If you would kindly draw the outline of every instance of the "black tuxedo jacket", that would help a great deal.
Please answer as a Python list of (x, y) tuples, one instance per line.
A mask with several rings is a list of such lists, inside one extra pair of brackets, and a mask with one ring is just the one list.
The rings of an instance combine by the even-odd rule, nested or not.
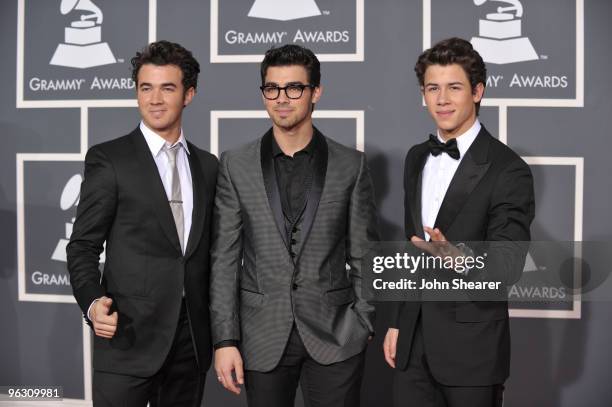
[[(509, 374), (510, 342), (507, 301), (423, 302), (396, 303), (392, 307), (390, 326), (400, 328), (396, 359), (396, 367), (403, 370), (408, 362), (414, 331), (420, 314), (422, 321), (425, 349), (428, 363), (436, 380), (443, 384), (453, 386), (482, 386), (503, 383)], [(435, 227), (439, 228), (449, 241), (530, 241), (530, 226), (535, 210), (532, 175), (527, 164), (507, 146), (492, 137), (483, 126), (475, 140), (464, 156), (449, 186), (435, 222)], [(423, 169), (429, 155), (428, 146), (426, 142), (413, 147), (406, 156), (404, 175), (405, 201), (405, 232), (408, 239), (415, 235), (423, 238), (424, 234), (421, 219), (421, 182)], [(515, 266), (514, 275), (507, 276), (506, 282), (510, 284), (520, 278), (523, 263), (517, 271)]]
[[(174, 338), (184, 289), (187, 309), (199, 367), (204, 373), (210, 365), (211, 353), (208, 301), (210, 225), (217, 169), (217, 158), (189, 143), (189, 163), (193, 186), (193, 219), (185, 255), (182, 254), (174, 221), (157, 167), (141, 131), (137, 128), (131, 134), (90, 148), (85, 159), (85, 171), (74, 229), (67, 249), (68, 267), (74, 295), (85, 316), (92, 301), (104, 295), (113, 299), (113, 310), (118, 311), (118, 328), (112, 340), (94, 336), (93, 368), (97, 370), (146, 377), (158, 371), (166, 357)], [(97, 262), (106, 241), (106, 261), (101, 279)]]

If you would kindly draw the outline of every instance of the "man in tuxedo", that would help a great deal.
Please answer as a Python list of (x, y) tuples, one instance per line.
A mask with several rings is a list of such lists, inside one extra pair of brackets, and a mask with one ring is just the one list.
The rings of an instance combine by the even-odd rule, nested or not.
[(362, 152), (341, 145), (324, 136), (312, 123), (312, 111), (322, 94), (319, 61), (311, 51), (295, 44), (268, 50), (261, 65), (262, 94), (265, 107), (272, 121), (272, 127), (264, 136), (240, 148), (222, 154), (218, 179), (214, 221), (215, 240), (212, 251), (211, 314), (216, 371), (222, 386), (238, 394), (245, 383), (249, 407), (285, 407), (293, 405), (297, 386), (301, 385), (306, 404), (320, 407), (357, 406), (364, 363), (364, 350), (373, 330), (374, 308), (362, 298), (362, 260), (368, 240), (377, 241), (374, 193), (365, 156)]
[[(437, 135), (411, 148), (406, 157), (404, 174), (406, 235), (418, 248), (424, 248), (434, 255), (441, 245), (456, 258), (473, 254), (468, 246), (453, 246), (450, 241), (524, 242), (530, 240), (530, 226), (535, 212), (532, 175), (528, 166), (516, 153), (489, 134), (477, 117), (486, 82), (486, 68), (482, 59), (467, 41), (455, 37), (440, 42), (420, 55), (415, 68), (426, 106), (437, 127)], [(507, 300), (495, 301), (413, 301), (394, 304), (384, 344), (386, 362), (394, 369), (393, 397), (395, 406), (444, 407), (489, 407), (502, 405), (503, 385), (509, 375), (510, 339)], [(508, 253), (494, 253), (485, 271), (502, 278), (506, 286), (519, 279), (524, 263), (524, 251), (520, 248)], [(487, 278), (474, 269), (467, 269), (462, 277), (469, 280)], [(501, 271), (504, 262), (512, 266)]]
[[(132, 73), (137, 89), (138, 106), (142, 119), (138, 127), (128, 135), (91, 147), (86, 155), (84, 176), (74, 229), (67, 249), (68, 267), (74, 295), (95, 335), (93, 357), (93, 402), (94, 406), (169, 406), (200, 406), (205, 376), (211, 360), (210, 326), (208, 305), (210, 228), (217, 170), (216, 158), (187, 141), (181, 127), (183, 109), (190, 104), (196, 90), (199, 65), (190, 52), (178, 44), (160, 40), (147, 46), (132, 59)], [(98, 267), (99, 256), (106, 241), (106, 263), (101, 277)]]

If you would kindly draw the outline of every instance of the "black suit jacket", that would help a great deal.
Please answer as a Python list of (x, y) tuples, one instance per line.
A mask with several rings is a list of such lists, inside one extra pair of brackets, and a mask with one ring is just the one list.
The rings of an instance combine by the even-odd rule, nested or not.
[[(436, 380), (445, 385), (458, 386), (481, 386), (502, 383), (509, 376), (510, 343), (507, 301), (423, 302), (396, 303), (392, 307), (390, 326), (399, 328), (399, 335), (396, 362), (397, 368), (404, 369), (408, 361), (414, 332), (420, 313), (421, 317), (427, 361)], [(439, 228), (449, 241), (530, 241), (530, 226), (535, 210), (532, 175), (528, 166), (516, 153), (493, 137), (483, 127), (464, 156), (450, 184), (435, 222), (435, 227)], [(429, 155), (428, 146), (426, 142), (411, 148), (406, 157), (404, 175), (405, 201), (405, 232), (408, 239), (415, 235), (424, 237), (421, 215), (421, 185), (422, 171)], [(510, 284), (519, 279), (523, 264), (517, 266), (505, 273), (505, 283)], [(492, 263), (487, 269), (496, 269)]]
[[(157, 167), (141, 131), (137, 128), (131, 134), (90, 148), (85, 159), (85, 171), (74, 229), (67, 250), (68, 267), (74, 295), (85, 316), (92, 301), (104, 295), (113, 298), (113, 308), (119, 315), (117, 331), (111, 340), (94, 336), (93, 368), (97, 370), (146, 377), (158, 371), (166, 357), (176, 331), (183, 291), (200, 369), (205, 372), (210, 365), (211, 353), (208, 301), (209, 273), (209, 255), (211, 212), (214, 200), (217, 158), (189, 143), (189, 163), (193, 186), (193, 209), (192, 224), (185, 254), (183, 257), (173, 218)], [(97, 262), (106, 241), (106, 261), (101, 279)]]

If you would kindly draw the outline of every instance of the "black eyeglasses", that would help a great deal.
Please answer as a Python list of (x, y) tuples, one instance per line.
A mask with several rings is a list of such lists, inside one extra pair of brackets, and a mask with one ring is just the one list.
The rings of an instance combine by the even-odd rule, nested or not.
[(276, 100), (280, 95), (281, 90), (285, 90), (285, 95), (290, 99), (298, 99), (302, 97), (305, 88), (315, 88), (316, 86), (308, 84), (309, 85), (301, 84), (291, 84), (284, 87), (280, 87), (271, 85), (260, 86), (260, 88), (264, 97), (269, 100)]

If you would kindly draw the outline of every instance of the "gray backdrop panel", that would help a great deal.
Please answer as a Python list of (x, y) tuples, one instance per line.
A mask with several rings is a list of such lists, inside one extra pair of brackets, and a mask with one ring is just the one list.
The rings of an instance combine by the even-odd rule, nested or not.
[[(82, 168), (75, 156), (94, 144), (126, 134), (138, 124), (138, 111), (132, 107), (92, 107), (85, 109), (87, 146), (81, 146), (81, 113), (78, 107), (17, 108), (17, 0), (5, 0), (0, 3), (0, 74), (4, 92), (0, 92), (0, 132), (3, 146), (0, 150), (0, 312), (3, 331), (0, 341), (0, 385), (62, 384), (66, 398), (81, 399), (85, 397), (81, 316), (75, 304), (39, 300), (18, 301), (18, 260), (25, 262), (26, 292), (67, 294), (63, 284), (36, 285), (31, 272), (45, 268), (48, 274), (62, 275), (61, 264), (49, 257), (73, 215), (58, 205), (66, 180)], [(365, 144), (375, 183), (384, 239), (402, 239), (402, 171), (404, 155), (410, 146), (425, 139), (434, 128), (419, 94), (412, 67), (423, 46), (423, 2), (418, 0), (364, 1), (364, 61), (322, 63), (324, 94), (317, 110), (364, 110)], [(584, 9), (584, 107), (508, 107), (507, 141), (521, 156), (584, 157), (584, 186), (581, 232), (584, 240), (610, 240), (611, 161), (608, 157), (611, 82), (609, 78), (612, 5), (608, 0), (587, 0)], [(612, 306), (608, 302), (583, 303), (580, 319), (546, 318), (512, 318), (512, 372), (507, 384), (505, 406), (611, 406), (612, 390), (609, 381)], [(93, 0), (103, 13), (102, 41), (108, 43), (118, 63), (84, 69), (52, 66), (47, 63), (59, 43), (64, 42), (63, 31), (81, 12), (60, 15), (59, 1), (24, 0), (24, 97), (25, 101), (134, 99), (132, 89), (91, 90), (93, 78), (129, 78), (129, 58), (147, 41), (149, 1)], [(184, 129), (189, 139), (203, 148), (210, 148), (210, 110), (262, 110), (258, 63), (210, 63), (210, 2), (157, 0), (157, 38), (177, 41), (193, 51), (202, 66), (197, 98), (185, 113)], [(523, 0), (522, 35), (530, 39), (539, 59), (511, 64), (488, 64), (490, 75), (501, 75), (504, 86), (489, 87), (486, 98), (574, 99), (577, 89), (575, 0)], [(304, 44), (323, 54), (351, 54), (357, 51), (357, 0), (314, 0), (322, 15), (287, 21), (257, 19), (246, 16), (255, 0), (236, 2), (219, 0), (218, 55), (260, 54), (272, 44), (230, 44), (224, 39), (228, 29), (245, 33), (286, 32), (289, 38), (297, 31), (331, 33), (332, 42), (309, 42)], [(533, 228), (534, 239), (573, 240), (575, 168), (567, 166), (534, 166), (538, 215)], [(470, 0), (431, 0), (431, 41), (454, 35), (470, 38), (479, 35), (478, 22), (502, 3), (490, 2), (478, 7)], [(382, 361), (381, 345), (384, 334), (381, 325), (369, 348), (363, 391), (363, 406), (388, 406), (391, 372)], [(219, 125), (220, 151), (255, 138), (268, 127), (263, 119), (222, 119)], [(344, 144), (355, 146), (354, 119), (323, 119), (316, 121), (322, 130)], [(81, 91), (65, 90), (34, 91), (27, 87), (32, 76), (50, 80), (85, 79), (89, 87)], [(235, 397), (222, 390), (210, 374), (204, 405), (245, 406), (244, 397)], [(566, 87), (509, 87), (514, 74), (530, 77), (566, 77)], [(499, 107), (482, 107), (481, 120), (494, 135), (500, 134)], [(25, 259), (18, 259), (18, 210), (24, 207)], [(23, 159), (23, 185), (17, 184), (17, 154), (46, 154)], [(17, 200), (20, 187), (24, 192), (23, 201)]]

